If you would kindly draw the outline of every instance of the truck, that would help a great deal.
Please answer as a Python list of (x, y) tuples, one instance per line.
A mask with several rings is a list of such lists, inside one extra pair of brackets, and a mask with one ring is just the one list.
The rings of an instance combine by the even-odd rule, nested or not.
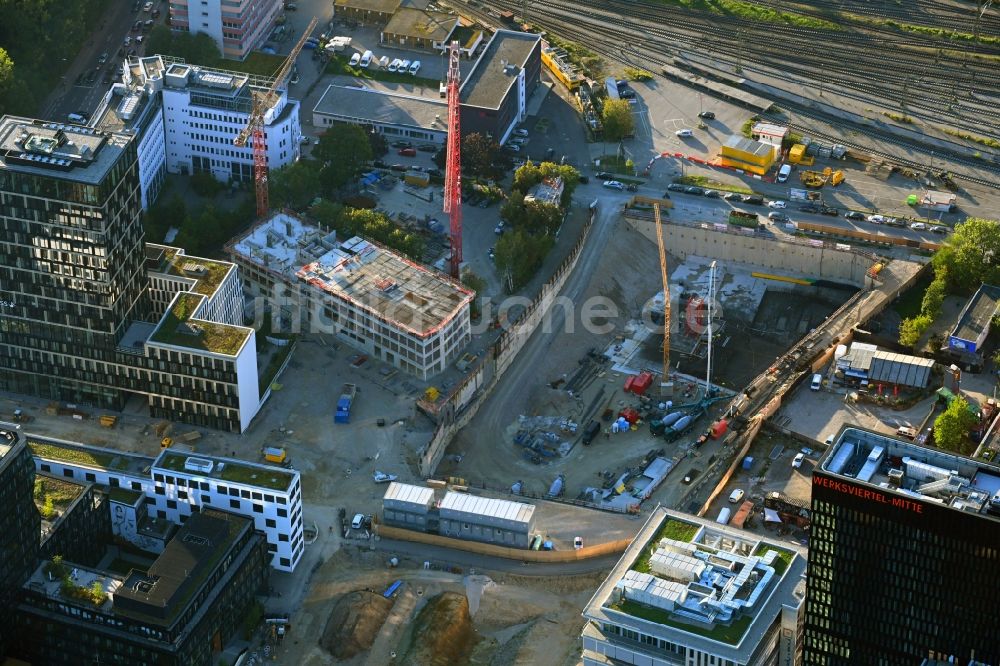
[(751, 212), (738, 210), (734, 210), (730, 212), (728, 219), (728, 223), (733, 225), (755, 229), (759, 228), (761, 226), (757, 214)]
[(350, 419), (350, 412), (352, 405), (357, 393), (357, 385), (350, 383), (344, 383), (342, 390), (336, 405), (336, 412), (334, 420), (337, 423), (348, 423)]
[(266, 462), (278, 464), (284, 464), (287, 459), (287, 451), (282, 447), (264, 447), (262, 450), (263, 455)]
[(589, 445), (600, 431), (600, 423), (595, 420), (591, 420), (588, 424), (583, 433), (582, 442), (585, 445)]

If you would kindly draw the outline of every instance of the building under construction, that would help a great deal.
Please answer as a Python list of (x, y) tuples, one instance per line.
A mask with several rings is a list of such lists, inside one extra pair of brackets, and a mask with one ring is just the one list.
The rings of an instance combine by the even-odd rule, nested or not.
[(277, 213), (228, 245), (227, 249), (234, 262), (242, 267), (247, 289), (252, 296), (263, 298), (272, 313), (280, 313), (282, 326), (302, 326), (305, 331), (332, 333), (373, 357), (425, 380), (443, 370), (471, 339), (470, 305), (474, 294), (443, 274), (426, 268), (359, 236), (341, 240), (336, 236), (287, 213)]

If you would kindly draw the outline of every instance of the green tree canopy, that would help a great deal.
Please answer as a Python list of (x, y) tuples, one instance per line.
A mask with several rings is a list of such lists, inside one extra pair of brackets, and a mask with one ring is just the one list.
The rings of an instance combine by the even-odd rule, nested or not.
[(610, 142), (618, 142), (633, 135), (635, 126), (630, 104), (625, 100), (609, 100), (605, 101), (602, 112), (602, 121), (604, 129), (604, 140)]
[(950, 293), (969, 294), (979, 287), (981, 283), (1000, 284), (1000, 225), (997, 221), (980, 218), (967, 218), (965, 222), (957, 226), (954, 233), (948, 237), (933, 258), (933, 265), (936, 272), (946, 271), (947, 275), (947, 286)]
[(554, 243), (554, 237), (547, 235), (536, 235), (515, 229), (501, 237), (496, 246), (495, 259), (497, 270), (508, 292), (513, 293), (523, 287), (537, 272)]
[(463, 170), (470, 174), (478, 176), (489, 176), (494, 172), (494, 165), (500, 157), (500, 146), (495, 140), (480, 133), (470, 133), (463, 137), (461, 143)]
[(319, 142), (312, 150), (313, 157), (323, 163), (320, 178), (321, 184), (329, 194), (346, 185), (359, 172), (363, 165), (373, 159), (372, 148), (366, 131), (359, 126), (341, 123), (333, 126), (324, 132), (319, 138)]
[(301, 209), (307, 206), (315, 197), (320, 188), (319, 164), (311, 160), (300, 160), (281, 168), (269, 172), (269, 192), (272, 202), (279, 206), (286, 206), (296, 209)]
[(968, 436), (969, 431), (978, 424), (978, 417), (970, 409), (969, 403), (963, 397), (955, 397), (942, 414), (938, 416), (934, 423), (934, 436), (936, 445), (940, 448), (960, 453), (968, 453), (971, 443)]

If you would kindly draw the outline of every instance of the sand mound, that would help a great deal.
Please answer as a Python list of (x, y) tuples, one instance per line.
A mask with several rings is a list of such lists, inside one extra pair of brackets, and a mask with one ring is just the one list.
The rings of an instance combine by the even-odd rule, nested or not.
[(428, 600), (415, 619), (413, 629), (414, 642), (404, 663), (418, 666), (451, 666), (468, 663), (475, 637), (466, 595), (452, 592), (444, 592)]
[(378, 594), (365, 591), (355, 591), (342, 596), (332, 610), (319, 644), (337, 659), (347, 659), (369, 649), (374, 641), (392, 607), (392, 601)]

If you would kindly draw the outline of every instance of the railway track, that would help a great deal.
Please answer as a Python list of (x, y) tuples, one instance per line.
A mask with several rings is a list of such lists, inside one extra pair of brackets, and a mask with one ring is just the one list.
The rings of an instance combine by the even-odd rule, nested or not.
[[(636, 24), (634, 17), (615, 15), (615, 0), (602, 4), (609, 9), (605, 11), (588, 6), (587, 0), (570, 5), (559, 0), (551, 0), (543, 7), (531, 7), (530, 18), (564, 38), (584, 44), (610, 60), (649, 68), (651, 62), (656, 70), (661, 65), (670, 63), (673, 55), (684, 45), (692, 49), (691, 34), (676, 30), (677, 25), (686, 30), (700, 29), (708, 31), (701, 22), (685, 20), (671, 21), (672, 31), (662, 27), (666, 22), (659, 16), (658, 26)], [(890, 133), (863, 127), (831, 117), (808, 105), (792, 105), (783, 101), (782, 106), (794, 111), (796, 118), (808, 118), (858, 135), (925, 154), (929, 149), (917, 141), (908, 141)], [(869, 146), (824, 133), (811, 126), (802, 126), (798, 126), (813, 136), (877, 155), (898, 164), (924, 170), (927, 163), (903, 159), (895, 155), (873, 150)], [(966, 181), (994, 187), (1000, 186), (997, 180), (980, 178), (969, 171), (986, 168), (1000, 173), (1000, 169), (995, 169), (956, 150), (947, 155), (957, 164), (971, 169), (955, 169), (955, 175)], [(627, 45), (634, 42), (639, 27), (647, 31), (642, 53)], [(498, 0), (494, 5), (516, 12), (520, 11), (520, 3)], [(729, 47), (722, 54), (743, 59), (743, 54)], [(780, 27), (779, 31), (791, 35), (800, 33), (801, 29)], [(873, 38), (862, 35), (849, 39), (856, 43)], [(801, 76), (815, 76), (815, 70), (802, 69)], [(496, 20), (485, 11), (471, 12), (487, 17), (488, 21)], [(936, 149), (935, 154), (942, 158), (948, 151)], [(756, 59), (745, 58), (744, 67), (751, 65)], [(813, 42), (809, 49), (816, 49)]]

